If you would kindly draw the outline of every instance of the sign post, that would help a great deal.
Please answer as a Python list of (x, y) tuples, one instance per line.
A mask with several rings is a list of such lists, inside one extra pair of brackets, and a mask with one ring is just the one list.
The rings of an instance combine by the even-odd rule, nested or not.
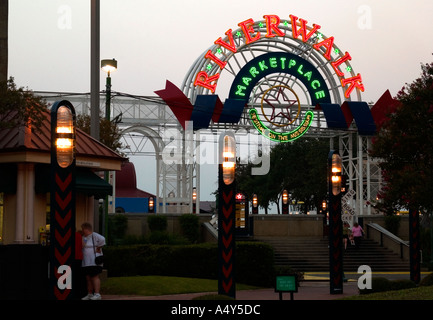
[(294, 293), (298, 292), (298, 288), (296, 279), (296, 275), (278, 275), (280, 276), (276, 276), (275, 288), (275, 292), (279, 292), (279, 299), (283, 301), (282, 296), (283, 292), (289, 292), (290, 294), (291, 300), (294, 300), (293, 292)]

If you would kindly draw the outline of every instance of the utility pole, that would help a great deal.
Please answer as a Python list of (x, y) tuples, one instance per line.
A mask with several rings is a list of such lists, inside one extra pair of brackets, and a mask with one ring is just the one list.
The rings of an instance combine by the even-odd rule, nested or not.
[(100, 63), (100, 0), (91, 0), (91, 64), (90, 62), (91, 70), (91, 113), (91, 118), (90, 133), (92, 137), (98, 140), (100, 139), (100, 129), (99, 118), (100, 110), (99, 111), (100, 104)]
[(7, 81), (8, 77), (8, 0), (0, 0), (0, 81)]

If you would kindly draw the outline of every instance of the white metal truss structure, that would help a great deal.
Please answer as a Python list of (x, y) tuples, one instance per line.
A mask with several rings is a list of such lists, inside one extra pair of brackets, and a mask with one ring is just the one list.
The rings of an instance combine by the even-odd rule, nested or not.
[[(301, 115), (298, 122), (307, 111), (312, 111), (315, 119), (305, 136), (330, 138), (330, 148), (338, 148), (343, 159), (344, 174), (347, 178), (348, 186), (356, 192), (353, 201), (353, 206), (357, 214), (371, 214), (371, 202), (375, 200), (380, 184), (380, 171), (378, 166), (367, 154), (372, 138), (358, 135), (355, 123), (345, 131), (331, 130), (327, 128), (326, 120), (321, 110), (315, 110), (307, 89), (297, 78), (285, 73), (275, 73), (265, 77), (256, 85), (238, 124), (223, 124), (211, 122), (209, 128), (193, 132), (188, 130), (184, 131), (168, 106), (159, 97), (132, 96), (113, 92), (111, 118), (122, 118), (119, 124), (123, 134), (123, 144), (128, 147), (123, 152), (128, 155), (138, 155), (146, 153), (145, 146), (150, 141), (154, 147), (157, 166), (156, 174), (158, 203), (162, 204), (161, 212), (175, 211), (180, 212), (192, 212), (192, 188), (197, 187), (197, 200), (199, 204), (200, 190), (200, 154), (194, 154), (193, 150), (199, 150), (199, 144), (202, 136), (207, 135), (215, 136), (226, 130), (233, 130), (258, 135), (249, 118), (248, 109), (258, 105), (262, 96), (270, 87), (281, 85), (291, 88), (298, 94), (301, 104)], [(323, 53), (313, 48), (313, 45), (327, 38), (321, 33), (315, 33), (306, 43), (299, 39), (293, 38), (291, 23), (282, 23), (278, 26), (285, 33), (285, 37), (263, 38), (247, 45), (240, 29), (231, 32), (237, 49), (236, 53), (215, 44), (208, 49), (222, 61), (227, 63), (218, 81), (217, 92), (222, 101), (227, 97), (230, 86), (240, 69), (252, 59), (269, 52), (284, 52), (295, 54), (308, 61), (318, 70), (326, 82), (333, 103), (341, 105), (346, 100), (340, 80), (329, 60), (324, 58)], [(219, 66), (203, 55), (194, 62), (186, 75), (180, 88), (194, 105), (197, 95), (212, 93), (207, 89), (194, 85), (195, 77), (200, 70), (205, 70), (210, 77), (220, 71)], [(73, 103), (78, 113), (90, 114), (90, 94), (78, 94), (38, 92), (50, 102), (61, 99), (68, 99)], [(348, 78), (356, 75), (347, 59), (339, 68)], [(266, 33), (265, 21), (256, 21), (253, 27), (256, 32)], [(343, 56), (343, 52), (334, 43), (332, 55), (333, 60)], [(353, 93), (356, 101), (361, 101), (361, 93), (358, 89)], [(105, 99), (102, 95), (100, 110), (104, 110)], [(164, 156), (170, 160), (177, 159), (177, 161), (164, 161)], [(223, 41), (229, 42), (227, 36)]]

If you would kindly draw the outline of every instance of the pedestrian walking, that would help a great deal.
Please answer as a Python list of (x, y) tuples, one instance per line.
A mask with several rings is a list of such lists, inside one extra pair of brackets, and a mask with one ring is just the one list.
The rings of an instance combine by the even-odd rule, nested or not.
[(358, 249), (359, 249), (362, 238), (364, 234), (364, 231), (360, 225), (356, 222), (355, 222), (352, 228), (352, 232), (355, 244), (355, 248)]
[(347, 245), (349, 238), (350, 229), (350, 225), (346, 222), (344, 222), (343, 229), (343, 239), (344, 247), (345, 251), (347, 249)]

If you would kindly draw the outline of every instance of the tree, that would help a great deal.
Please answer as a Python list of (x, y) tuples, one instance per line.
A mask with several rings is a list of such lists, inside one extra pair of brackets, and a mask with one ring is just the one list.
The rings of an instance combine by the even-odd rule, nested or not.
[(34, 95), (32, 91), (22, 88), (17, 88), (13, 78), (11, 78), (7, 81), (0, 81), (0, 130), (22, 126), (26, 126), (37, 130), (41, 126), (43, 121), (46, 119), (48, 110), (46, 102), (40, 97)]
[(329, 140), (323, 139), (304, 138), (288, 143), (281, 143), (272, 148), (270, 155), (270, 170), (267, 175), (259, 176), (251, 176), (251, 170), (252, 164), (245, 165), (237, 170), (237, 181), (239, 189), (250, 195), (254, 193), (258, 195), (259, 204), (267, 213), (267, 208), (272, 202), (278, 204), (280, 200), (281, 193), (286, 188), (291, 195), (291, 200), (293, 200), (304, 203), (302, 212), (306, 213), (312, 205), (320, 209), (322, 201), (326, 198), (327, 188), (327, 158), (329, 151)]
[(388, 116), (388, 120), (384, 123), (374, 140), (370, 155), (381, 159), (380, 165), (385, 184), (378, 196), (381, 200), (380, 209), (391, 214), (396, 208), (433, 209), (433, 112), (433, 63), (421, 65), (421, 77), (410, 84), (406, 84), (398, 93), (395, 99), (399, 102), (394, 113)]
[[(111, 121), (104, 118), (100, 117), (100, 142), (114, 151), (117, 152), (122, 148), (122, 143), (120, 142), (121, 134), (116, 122), (115, 120)], [(77, 117), (77, 127), (90, 135), (90, 127), (91, 119), (90, 115), (80, 114)]]

